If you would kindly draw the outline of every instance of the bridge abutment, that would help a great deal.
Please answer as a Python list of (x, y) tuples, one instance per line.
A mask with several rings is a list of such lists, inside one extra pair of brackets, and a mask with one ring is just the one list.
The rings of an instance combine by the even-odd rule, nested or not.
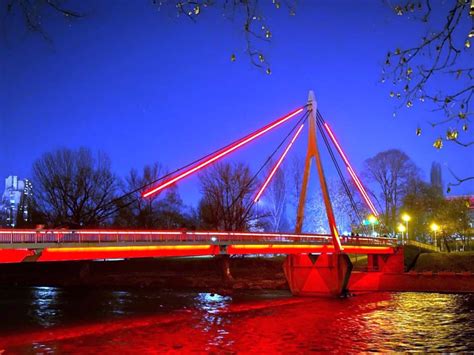
[(367, 271), (370, 272), (375, 271), (386, 272), (404, 273), (404, 255), (403, 248), (397, 248), (394, 254), (368, 254), (368, 260)]
[(348, 284), (352, 269), (352, 264), (347, 254), (341, 253), (331, 254), (324, 253), (320, 254), (304, 254), (288, 255), (283, 266), (286, 278), (288, 282), (292, 294), (298, 296), (320, 296), (327, 297), (340, 296), (346, 293)]
[(404, 252), (403, 247), (400, 247), (395, 250), (394, 254), (385, 255), (373, 254), (368, 255), (367, 271), (354, 272), (350, 280), (348, 288), (352, 292), (381, 291), (390, 290), (390, 287), (395, 287), (397, 283), (393, 281), (393, 275), (404, 275)]

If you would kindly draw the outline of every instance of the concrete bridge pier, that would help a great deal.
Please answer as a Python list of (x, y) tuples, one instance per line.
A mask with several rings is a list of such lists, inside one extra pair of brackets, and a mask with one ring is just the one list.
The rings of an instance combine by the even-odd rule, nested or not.
[(232, 283), (234, 279), (231, 273), (230, 266), (230, 255), (226, 254), (221, 254), (216, 256), (217, 264), (217, 268), (218, 267), (222, 276), (223, 281), (225, 284)]
[(323, 253), (319, 254), (304, 254), (288, 255), (283, 265), (284, 271), (292, 294), (296, 296), (319, 296), (328, 297), (341, 296), (347, 294), (347, 287), (352, 269), (352, 264), (347, 254), (343, 253)]

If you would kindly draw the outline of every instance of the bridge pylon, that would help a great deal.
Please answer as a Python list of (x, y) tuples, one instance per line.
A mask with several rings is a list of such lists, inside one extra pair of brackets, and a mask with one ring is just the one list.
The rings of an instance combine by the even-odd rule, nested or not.
[(294, 295), (321, 296), (332, 296), (345, 294), (352, 269), (352, 264), (348, 256), (343, 251), (339, 236), (320, 154), (317, 143), (316, 125), (317, 105), (314, 92), (309, 91), (307, 109), (309, 113), (309, 131), (302, 186), (300, 193), (297, 213), (295, 233), (301, 233), (303, 224), (308, 184), (310, 176), (311, 165), (313, 158), (316, 164), (328, 222), (334, 250), (330, 253), (323, 251), (322, 254), (314, 255), (310, 254), (288, 255), (284, 264), (284, 270), (291, 290)]

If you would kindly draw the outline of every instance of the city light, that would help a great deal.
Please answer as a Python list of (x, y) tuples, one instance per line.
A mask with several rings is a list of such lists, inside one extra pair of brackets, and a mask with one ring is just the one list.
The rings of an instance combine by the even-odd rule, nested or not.
[(411, 217), (406, 213), (404, 213), (401, 218), (402, 218), (402, 219), (405, 223), (406, 238), (408, 241), (409, 236), (408, 229), (408, 223), (411, 219)]
[(261, 136), (276, 127), (302, 112), (305, 109), (302, 107), (292, 112), (262, 128), (248, 135), (229, 147), (221, 149), (214, 155), (195, 166), (188, 169), (176, 176), (143, 193), (142, 197), (147, 197), (160, 191), (186, 177), (194, 173), (211, 164), (248, 143)]
[(406, 222), (407, 222), (411, 220), (411, 217), (407, 214), (406, 213), (402, 215), (402, 220)]
[(433, 232), (435, 232), (439, 231), (439, 227), (436, 223), (432, 223), (430, 226), (430, 227)]
[(434, 244), (436, 248), (437, 246), (437, 232), (439, 231), (440, 227), (436, 223), (432, 223), (430, 226), (430, 228), (434, 233), (434, 238), (435, 242)]
[(406, 227), (402, 224), (399, 224), (398, 227), (398, 231), (402, 233), (404, 233), (406, 231)]
[(375, 234), (375, 227), (374, 227), (377, 222), (378, 222), (377, 218), (373, 215), (370, 215), (368, 218), (369, 223), (372, 225), (372, 236), (376, 235)]

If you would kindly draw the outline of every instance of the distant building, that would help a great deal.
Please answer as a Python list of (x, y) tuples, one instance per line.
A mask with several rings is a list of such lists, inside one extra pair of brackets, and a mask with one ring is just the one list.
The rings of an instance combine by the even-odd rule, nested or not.
[(0, 202), (1, 211), (4, 218), (4, 224), (9, 227), (15, 227), (19, 221), (19, 217), (23, 222), (28, 222), (30, 218), (30, 208), (33, 194), (31, 182), (27, 179), (20, 180), (17, 176), (10, 176), (5, 179), (5, 189)]
[(442, 173), (441, 166), (438, 162), (433, 162), (431, 167), (430, 174), (430, 179), (431, 185), (437, 189), (442, 195), (443, 193), (443, 188)]

